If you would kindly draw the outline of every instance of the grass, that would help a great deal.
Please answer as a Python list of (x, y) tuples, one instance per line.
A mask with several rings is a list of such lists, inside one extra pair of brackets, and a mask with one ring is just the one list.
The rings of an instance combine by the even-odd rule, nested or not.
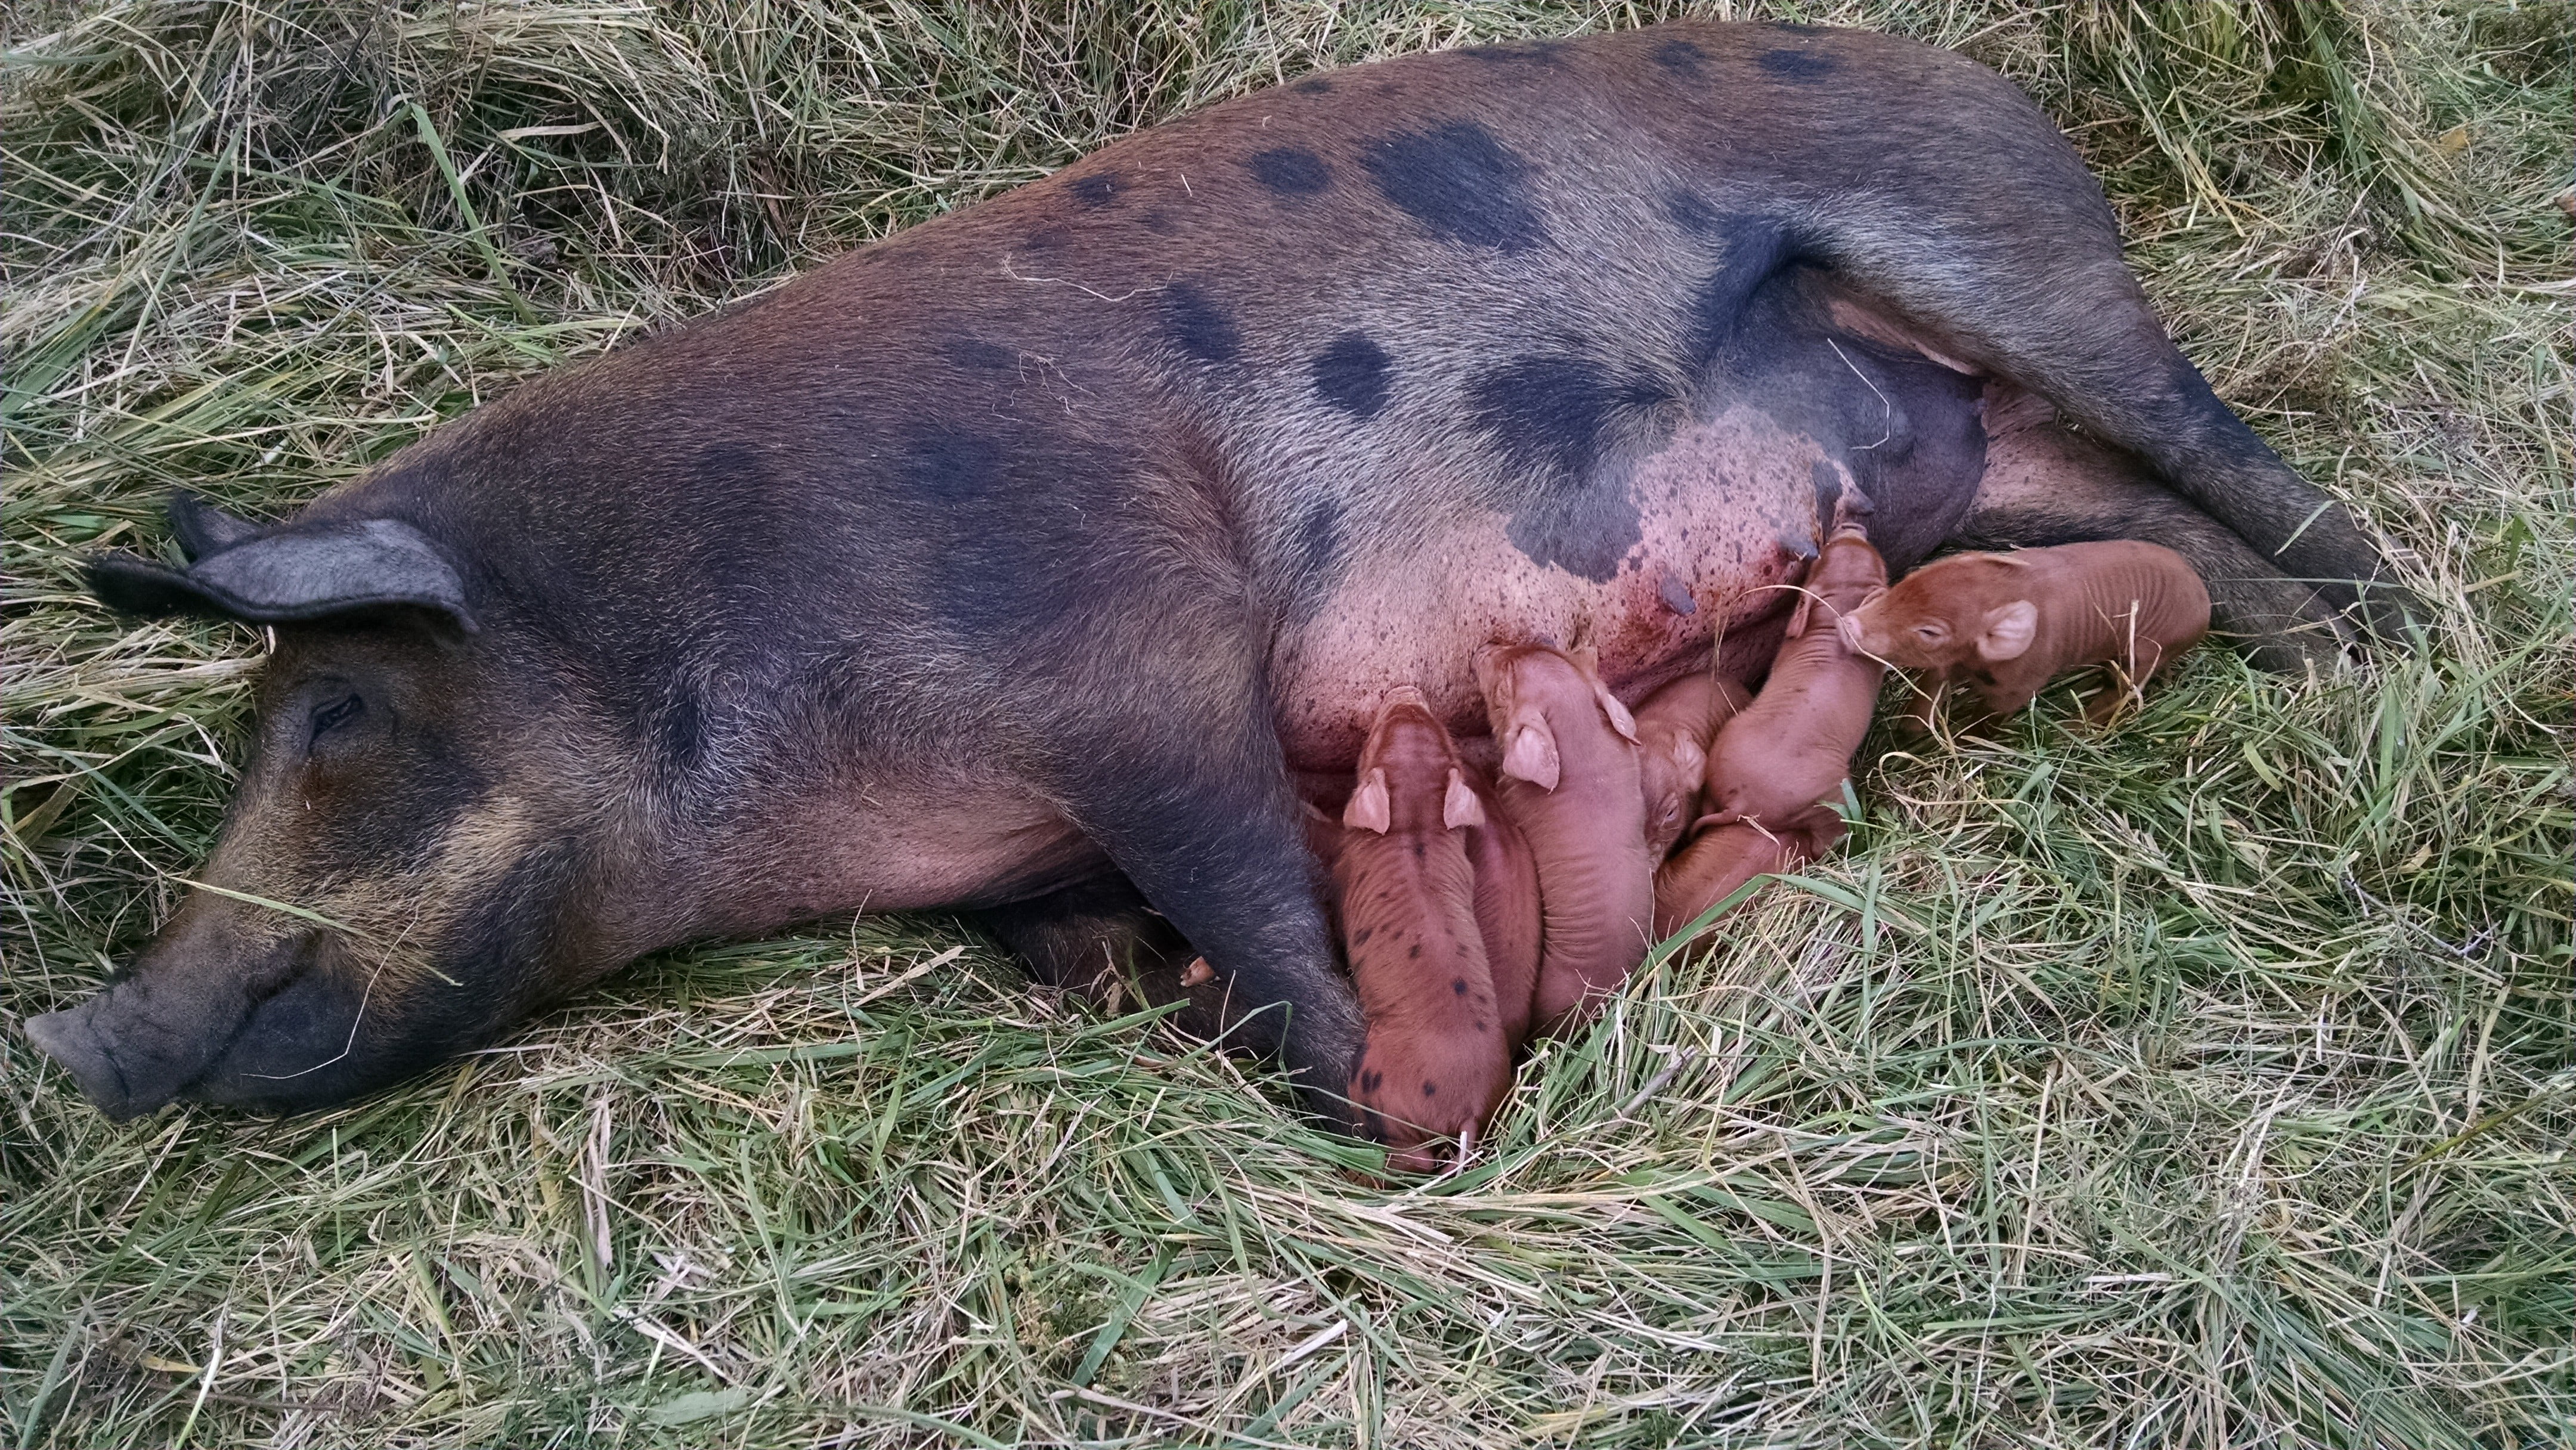
[[(1982, 738), (1910, 755), (1873, 740), (1849, 849), (1744, 908), (1723, 944), (1645, 973), (1598, 1031), (1530, 1063), (1474, 1172), (1392, 1191), (1344, 1175), (1372, 1158), (1283, 1114), (1277, 1082), (1138, 1021), (1089, 1018), (1033, 995), (986, 943), (943, 920), (869, 920), (656, 957), (490, 1053), (343, 1112), (274, 1124), (192, 1109), (110, 1126), (13, 1033), (0, 1041), (0, 1444), (1280, 1444), (2540, 1447), (2576, 1441), (2576, 976), (2570, 954), (2571, 404), (2568, 184), (2576, 15), (2566, 3), (2094, 7), (1857, 0), (1711, 9), (1872, 24), (1956, 45), (2015, 76), (2074, 134), (2112, 193), (2153, 294), (2222, 392), (2304, 472), (2353, 501), (2437, 615), (2429, 644), (2326, 679), (2269, 679), (2209, 650), (2117, 733), (2081, 735), (2054, 701)], [(1306, 70), (1452, 42), (1639, 23), (1654, 6), (1460, 3), (831, 6), (763, 0), (511, 0), (456, 6), (245, 0), (29, 0), (0, 21), (0, 457), (7, 556), (0, 679), (0, 1025), (71, 1002), (145, 938), (214, 833), (244, 741), (256, 632), (206, 623), (128, 625), (81, 597), (73, 561), (102, 544), (169, 549), (157, 508), (177, 485), (271, 517), (527, 376), (762, 288), (817, 258), (1039, 175), (1114, 135)]]

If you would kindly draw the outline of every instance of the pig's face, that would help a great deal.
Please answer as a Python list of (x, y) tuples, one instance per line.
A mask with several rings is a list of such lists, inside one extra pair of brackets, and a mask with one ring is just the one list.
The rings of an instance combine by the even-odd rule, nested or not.
[(1990, 666), (2021, 656), (2032, 644), (2037, 616), (2022, 564), (2003, 555), (1964, 555), (1926, 565), (1841, 619), (1840, 628), (1847, 646), (1900, 669), (1941, 670)]
[[(470, 616), (382, 603), (281, 628), (260, 689), (255, 747), (217, 847), (160, 934), (104, 992), (70, 1009), (29, 1020), (26, 1031), (111, 1117), (126, 1118), (180, 1098), (283, 1111), (343, 1101), (488, 1040), (539, 1002), (618, 959), (620, 943), (580, 909), (581, 888), (614, 833), (604, 792), (554, 693), (524, 688), (536, 671), (513, 668), (505, 630), (465, 631)], [(124, 585), (102, 576), (101, 591), (116, 599)]]
[(1428, 834), (1485, 824), (1481, 802), (1466, 781), (1452, 741), (1417, 689), (1405, 687), (1389, 692), (1362, 750), (1358, 783), (1343, 815), (1344, 827), (1381, 833)]

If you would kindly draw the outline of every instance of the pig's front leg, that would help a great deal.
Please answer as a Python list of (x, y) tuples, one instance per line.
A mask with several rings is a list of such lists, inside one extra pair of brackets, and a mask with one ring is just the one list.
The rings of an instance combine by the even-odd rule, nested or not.
[(1057, 741), (1064, 777), (1057, 791), (1067, 810), (1149, 902), (1209, 961), (1216, 977), (1192, 996), (1212, 992), (1225, 1004), (1219, 1027), (1226, 1041), (1281, 1056), (1315, 1115), (1347, 1131), (1357, 1131), (1357, 1118), (1343, 1095), (1366, 1035), (1360, 1005), (1334, 960), (1314, 862), (1263, 688), (1251, 677), (1235, 688), (1209, 688), (1203, 677), (1196, 688), (1159, 691), (1101, 719), (1105, 728)]

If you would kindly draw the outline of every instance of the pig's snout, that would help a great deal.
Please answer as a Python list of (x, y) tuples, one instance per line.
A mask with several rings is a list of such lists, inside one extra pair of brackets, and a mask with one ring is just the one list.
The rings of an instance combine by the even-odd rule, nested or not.
[(28, 1019), (23, 1028), (31, 1043), (66, 1070), (85, 1094), (112, 1120), (128, 1120), (181, 1098), (284, 1111), (349, 1094), (352, 1074), (340, 1070), (352, 1044), (360, 994), (344, 991), (339, 973), (315, 969), (322, 944), (313, 932), (227, 945), (201, 916), (147, 950), (130, 974), (72, 1008)]
[(67, 1009), (31, 1018), (23, 1025), (28, 1040), (67, 1071), (84, 1094), (111, 1120), (123, 1121), (158, 1108), (179, 1097), (231, 1043), (249, 1010), (246, 1001), (228, 1011), (211, 993), (169, 990), (171, 983), (132, 976)]

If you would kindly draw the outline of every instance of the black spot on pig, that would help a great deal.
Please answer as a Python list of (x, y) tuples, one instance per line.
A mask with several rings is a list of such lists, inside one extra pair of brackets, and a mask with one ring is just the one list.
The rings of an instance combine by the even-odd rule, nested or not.
[(1231, 315), (1189, 283), (1176, 282), (1163, 289), (1160, 308), (1166, 332), (1185, 354), (1212, 365), (1232, 362), (1240, 350), (1239, 332)]
[(1463, 996), (1468, 992), (1468, 985), (1463, 978), (1453, 978), (1452, 986), (1454, 995)]
[(1436, 1083), (1426, 1080), (1423, 1085), (1422, 1092), (1426, 1098), (1436, 1095)]
[(1387, 353), (1365, 333), (1352, 331), (1341, 334), (1312, 362), (1311, 371), (1316, 392), (1329, 405), (1362, 420), (1374, 416), (1384, 405), (1391, 389), (1391, 365)]
[(1298, 147), (1278, 147), (1255, 153), (1246, 163), (1256, 180), (1271, 191), (1285, 195), (1311, 195), (1330, 187), (1333, 177), (1330, 166), (1313, 152)]
[[(921, 573), (915, 596), (932, 602), (933, 616), (970, 642), (1024, 644), (1047, 625), (1070, 615), (1084, 590), (1098, 587), (1090, 564), (1099, 543), (1058, 528), (1083, 516), (1076, 501), (1087, 496), (1097, 478), (1117, 476), (1122, 462), (1058, 449), (1052, 452), (1029, 438), (927, 423), (906, 437), (894, 460), (893, 481), (930, 525), (913, 568)], [(1062, 520), (1029, 518), (1028, 499), (1041, 491), (1034, 480), (1044, 480), (1044, 492), (1067, 503)]]
[(1001, 497), (1000, 452), (988, 436), (951, 429), (935, 427), (916, 434), (905, 458), (904, 479), (919, 497), (951, 506), (972, 506)]
[(1300, 94), (1309, 94), (1318, 95), (1331, 93), (1334, 88), (1331, 82), (1321, 77), (1309, 77), (1293, 84), (1288, 88), (1293, 92)]
[[(1301, 517), (1298, 530), (1299, 561), (1308, 575), (1320, 575), (1330, 570), (1339, 558), (1343, 507), (1337, 499), (1323, 499), (1309, 506)], [(1365, 943), (1366, 933), (1364, 929), (1354, 940), (1354, 944)]]
[(1664, 391), (1649, 381), (1617, 379), (1600, 363), (1579, 356), (1543, 355), (1520, 358), (1479, 378), (1469, 389), (1469, 413), (1507, 463), (1536, 485), (1515, 509), (1506, 527), (1507, 536), (1532, 563), (1559, 567), (1593, 582), (1606, 582), (1643, 536), (1639, 511), (1623, 481), (1600, 476), (1599, 461), (1616, 436), (1622, 413), (1668, 401)]
[(1724, 237), (1724, 257), (1718, 269), (1694, 289), (1688, 303), (1686, 366), (1696, 371), (1709, 367), (1737, 331), (1752, 297), (1761, 285), (1794, 256), (1795, 248), (1787, 229), (1776, 221), (1762, 217), (1730, 216), (1719, 218), (1710, 235)]
[(1458, 53), (1464, 58), (1490, 65), (1519, 64), (1554, 66), (1563, 64), (1565, 47), (1561, 41), (1535, 41), (1526, 43), (1494, 45), (1464, 48)]
[(1571, 491), (1524, 500), (1513, 512), (1506, 524), (1506, 537), (1533, 564), (1558, 567), (1593, 583), (1607, 583), (1642, 539), (1641, 513), (1625, 484), (1596, 479)]
[(1078, 178), (1069, 184), (1068, 189), (1075, 198), (1087, 207), (1095, 209), (1104, 208), (1114, 202), (1124, 181), (1115, 171), (1105, 171)]
[(941, 343), (942, 354), (959, 366), (982, 371), (1008, 370), (1016, 367), (1017, 355), (1014, 350), (984, 340), (966, 336), (954, 336)]
[(1484, 127), (1472, 122), (1454, 122), (1425, 131), (1400, 133), (1375, 143), (1365, 152), (1362, 163), (1385, 198), (1440, 236), (1465, 245), (1490, 247), (1508, 253), (1526, 252), (1542, 244), (1547, 234), (1529, 195), (1530, 164), (1500, 144)]
[(697, 766), (703, 754), (705, 739), (705, 724), (700, 700), (693, 690), (679, 685), (655, 718), (653, 733), (654, 743), (664, 761), (678, 773), (685, 774)]
[(1470, 415), (1512, 467), (1558, 488), (1581, 479), (1594, 468), (1620, 409), (1662, 402), (1662, 391), (1649, 385), (1616, 379), (1597, 360), (1571, 355), (1526, 355), (1480, 376), (1469, 388)]
[(1839, 64), (1829, 56), (1799, 49), (1778, 48), (1764, 52), (1756, 62), (1765, 73), (1799, 84), (1812, 84), (1833, 73)]
[(1050, 252), (1065, 246), (1071, 239), (1070, 231), (1061, 224), (1049, 222), (1031, 227), (1023, 238), (1023, 248), (1035, 252)]
[(1676, 39), (1667, 41), (1656, 47), (1652, 54), (1657, 64), (1680, 75), (1696, 77), (1700, 74), (1705, 54), (1698, 46), (1688, 41)]

